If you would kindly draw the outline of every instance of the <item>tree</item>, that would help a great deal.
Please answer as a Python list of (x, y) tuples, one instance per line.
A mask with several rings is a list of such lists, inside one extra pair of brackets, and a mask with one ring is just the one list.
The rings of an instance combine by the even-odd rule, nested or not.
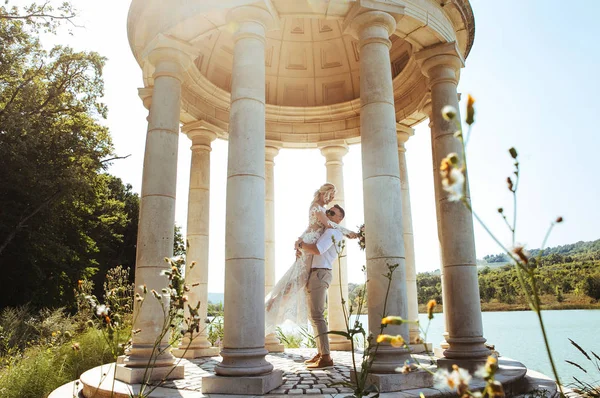
[(600, 273), (595, 275), (590, 275), (585, 278), (583, 288), (585, 294), (595, 300), (600, 300)]
[[(70, 305), (73, 287), (79, 278), (89, 277), (123, 259), (132, 264), (135, 239), (133, 231), (137, 228), (137, 196), (119, 180), (104, 173), (109, 159), (115, 157), (108, 129), (98, 122), (106, 116), (107, 108), (99, 101), (103, 94), (102, 70), (105, 60), (99, 54), (91, 52), (76, 52), (67, 47), (58, 46), (48, 51), (43, 49), (35, 35), (38, 30), (56, 26), (49, 16), (35, 14), (40, 10), (52, 11), (46, 2), (40, 6), (33, 5), (22, 14), (15, 8), (0, 7), (0, 171), (0, 268), (3, 274), (0, 280), (0, 306), (20, 304), (30, 301), (39, 306)], [(48, 27), (43, 18), (50, 18)]]
[(11, 4), (10, 0), (5, 0), (5, 5), (0, 7), (0, 20), (21, 21), (25, 23), (35, 31), (53, 32), (65, 22), (69, 22), (71, 25), (76, 26), (74, 20), (77, 15), (76, 11), (70, 2), (66, 1), (55, 7), (51, 2), (47, 0), (41, 3), (34, 2), (22, 8)]

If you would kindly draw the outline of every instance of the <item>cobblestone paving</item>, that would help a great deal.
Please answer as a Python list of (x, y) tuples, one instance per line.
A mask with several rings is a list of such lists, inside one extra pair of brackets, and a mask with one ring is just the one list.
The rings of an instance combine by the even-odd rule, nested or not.
[[(351, 353), (338, 351), (331, 353), (334, 363), (334, 369), (308, 371), (303, 362), (313, 357), (315, 353), (315, 349), (287, 349), (285, 353), (274, 353), (267, 355), (267, 360), (273, 364), (275, 368), (283, 371), (283, 385), (272, 391), (268, 394), (287, 394), (291, 395), (314, 394), (331, 394), (351, 392), (350, 389), (339, 386), (330, 386), (339, 381), (349, 381), (352, 361)], [(221, 357), (213, 357), (190, 360), (181, 360), (185, 367), (185, 379), (163, 382), (162, 387), (197, 391), (201, 391), (203, 377), (214, 374), (214, 368), (220, 361)], [(358, 353), (357, 359), (362, 358), (362, 353)]]

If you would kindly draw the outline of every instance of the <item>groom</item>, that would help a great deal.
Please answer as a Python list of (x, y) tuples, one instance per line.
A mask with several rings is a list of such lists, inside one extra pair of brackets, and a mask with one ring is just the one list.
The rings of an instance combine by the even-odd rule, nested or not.
[[(338, 256), (336, 248), (336, 244), (342, 241), (344, 237), (338, 229), (327, 228), (315, 244), (308, 244), (301, 241), (297, 242), (297, 248), (303, 249), (307, 253), (313, 255), (311, 271), (307, 286), (309, 311), (313, 326), (313, 330), (317, 333), (316, 339), (318, 354), (313, 358), (305, 362), (308, 369), (327, 369), (333, 367), (333, 361), (330, 355), (329, 342), (327, 333), (328, 329), (324, 314), (327, 292), (332, 280), (332, 267)], [(328, 218), (339, 225), (345, 216), (345, 210), (340, 205), (335, 205), (326, 212)]]

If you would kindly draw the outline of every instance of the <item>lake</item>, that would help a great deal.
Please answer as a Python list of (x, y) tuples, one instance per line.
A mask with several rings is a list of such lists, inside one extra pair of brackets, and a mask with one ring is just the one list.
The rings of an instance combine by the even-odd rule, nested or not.
[[(593, 351), (600, 357), (600, 310), (555, 310), (541, 312), (545, 324), (553, 355), (562, 382), (565, 386), (574, 381), (573, 376), (590, 383), (600, 384), (600, 374), (586, 358), (569, 342), (569, 338), (573, 340), (589, 353)], [(537, 316), (532, 311), (514, 311), (510, 312), (482, 312), (484, 336), (489, 344), (493, 344), (501, 356), (518, 360), (530, 368), (552, 377), (552, 370), (545, 349)], [(444, 323), (443, 314), (435, 314), (429, 328), (427, 339), (436, 348), (443, 339)], [(590, 373), (587, 374), (564, 361), (570, 360), (584, 367)], [(428, 321), (426, 314), (420, 314), (421, 326), (426, 327)], [(361, 315), (362, 324), (367, 326), (367, 315)], [(289, 327), (283, 327), (286, 332), (292, 331)]]

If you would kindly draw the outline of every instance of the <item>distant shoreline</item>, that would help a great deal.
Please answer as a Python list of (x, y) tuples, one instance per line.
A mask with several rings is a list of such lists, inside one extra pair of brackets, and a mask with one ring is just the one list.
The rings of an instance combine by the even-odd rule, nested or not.
[[(482, 303), (481, 306), (482, 312), (497, 312), (520, 311), (528, 311), (532, 309), (526, 304), (486, 303)], [(596, 309), (600, 310), (600, 302), (596, 303), (585, 304), (581, 303), (562, 303), (542, 304), (542, 310), (571, 310), (584, 309), (589, 310)], [(420, 303), (419, 308), (419, 313), (426, 313), (426, 305)], [(443, 306), (438, 304), (434, 312), (439, 313), (443, 312)]]

